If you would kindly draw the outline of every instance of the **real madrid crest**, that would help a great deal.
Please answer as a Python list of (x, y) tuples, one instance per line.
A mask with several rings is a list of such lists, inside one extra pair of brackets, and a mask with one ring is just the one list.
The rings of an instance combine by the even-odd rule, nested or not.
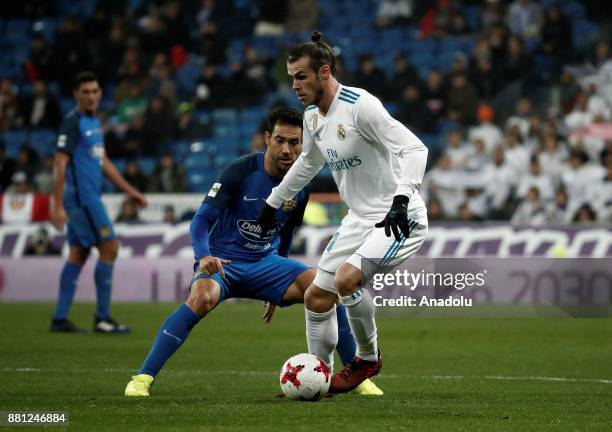
[(312, 125), (313, 130), (315, 131), (317, 130), (318, 122), (318, 114), (315, 113), (313, 116)]
[(343, 140), (346, 138), (346, 132), (342, 124), (338, 124), (337, 134), (338, 138), (338, 139)]
[(291, 200), (284, 201), (282, 205), (282, 210), (285, 212), (289, 212), (293, 210), (296, 206), (297, 205), (297, 201), (294, 199), (289, 199)]

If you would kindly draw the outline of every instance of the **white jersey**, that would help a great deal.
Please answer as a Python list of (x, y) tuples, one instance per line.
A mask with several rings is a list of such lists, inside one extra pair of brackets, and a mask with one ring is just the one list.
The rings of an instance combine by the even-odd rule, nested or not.
[(318, 173), (325, 163), (329, 165), (342, 199), (349, 207), (349, 214), (361, 220), (375, 222), (380, 221), (388, 211), (396, 194), (409, 197), (409, 217), (416, 219), (426, 213), (424, 204), (418, 192), (425, 170), (428, 150), (418, 138), (399, 122), (392, 118), (377, 98), (364, 90), (340, 85), (327, 113), (324, 117), (314, 105), (307, 107), (304, 114), (303, 151), (284, 178), (280, 185), (273, 189), (267, 201), (272, 207), (279, 208), (285, 200), (291, 199)]

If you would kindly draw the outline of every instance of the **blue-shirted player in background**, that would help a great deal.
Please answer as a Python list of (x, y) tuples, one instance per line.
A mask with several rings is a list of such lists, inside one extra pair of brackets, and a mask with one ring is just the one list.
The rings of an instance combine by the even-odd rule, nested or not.
[(70, 247), (69, 255), (61, 274), (59, 295), (50, 330), (54, 332), (86, 332), (67, 319), (73, 301), (79, 274), (89, 255), (92, 246), (97, 246), (99, 257), (95, 270), (95, 280), (97, 299), (97, 307), (94, 324), (94, 331), (104, 333), (129, 333), (128, 327), (119, 324), (110, 317), (110, 309), (113, 265), (120, 247), (111, 223), (100, 198), (103, 174), (121, 190), (127, 194), (143, 207), (147, 205), (146, 198), (128, 183), (105, 154), (102, 127), (96, 111), (102, 95), (97, 76), (91, 72), (82, 72), (76, 77), (74, 91), (77, 107), (65, 116), (59, 132), (55, 162), (56, 175), (54, 193), (54, 206), (51, 218), (53, 225), (60, 231), (67, 222), (67, 241)]
[[(309, 193), (304, 188), (293, 199), (286, 202), (277, 212), (280, 226), (262, 234), (256, 220), (271, 189), (278, 185), (301, 152), (302, 144), (302, 115), (293, 109), (283, 108), (274, 111), (269, 117), (265, 140), (268, 151), (240, 157), (223, 170), (207, 195), (192, 221), (190, 229), (196, 260), (190, 295), (186, 302), (171, 314), (162, 325), (152, 348), (139, 372), (128, 384), (125, 390), (125, 396), (149, 396), (151, 384), (165, 363), (184, 342), (195, 325), (222, 301), (233, 297), (257, 299), (268, 302), (268, 307), (264, 319), (269, 323), (276, 305), (284, 306), (304, 302), (304, 292), (314, 278), (315, 270), (297, 261), (287, 258), (295, 229), (301, 224)], [(338, 308), (338, 323), (339, 339), (337, 350), (344, 364), (353, 359), (356, 347), (344, 309), (340, 304)], [(370, 380), (357, 390), (362, 394), (383, 394)]]

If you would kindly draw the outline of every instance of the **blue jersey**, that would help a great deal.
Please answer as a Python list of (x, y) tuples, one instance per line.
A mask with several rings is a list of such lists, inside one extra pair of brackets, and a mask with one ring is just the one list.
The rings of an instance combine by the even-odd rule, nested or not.
[(267, 256), (277, 252), (281, 241), (282, 233), (287, 232), (290, 238), (295, 227), (301, 225), (309, 194), (306, 188), (300, 191), (294, 199), (285, 202), (276, 212), (279, 223), (279, 230), (262, 234), (259, 226), (256, 221), (272, 189), (282, 180), (271, 176), (264, 170), (264, 153), (258, 153), (240, 157), (224, 169), (203, 202), (216, 208), (220, 212), (216, 223), (210, 230), (209, 250), (213, 256), (250, 261), (258, 261)]
[(67, 114), (61, 125), (57, 145), (57, 151), (65, 153), (71, 157), (67, 165), (63, 200), (65, 208), (71, 208), (85, 206), (100, 199), (102, 184), (102, 166), (104, 155), (104, 143), (100, 120), (96, 117), (87, 115), (75, 109)]

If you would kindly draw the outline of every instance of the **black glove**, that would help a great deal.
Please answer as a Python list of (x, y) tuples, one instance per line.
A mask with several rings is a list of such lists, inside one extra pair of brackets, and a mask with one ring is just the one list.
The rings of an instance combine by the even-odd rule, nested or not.
[(378, 228), (384, 227), (386, 236), (390, 237), (392, 231), (395, 238), (398, 242), (401, 241), (400, 230), (406, 239), (409, 237), (410, 230), (407, 212), (407, 207), (409, 202), (409, 198), (403, 195), (398, 195), (394, 197), (392, 205), (388, 213), (384, 219), (376, 224), (375, 227)]
[(262, 240), (271, 230), (277, 229), (279, 225), (276, 215), (276, 209), (265, 203), (263, 208), (258, 217), (257, 222), (261, 229), (261, 233), (260, 235)]

